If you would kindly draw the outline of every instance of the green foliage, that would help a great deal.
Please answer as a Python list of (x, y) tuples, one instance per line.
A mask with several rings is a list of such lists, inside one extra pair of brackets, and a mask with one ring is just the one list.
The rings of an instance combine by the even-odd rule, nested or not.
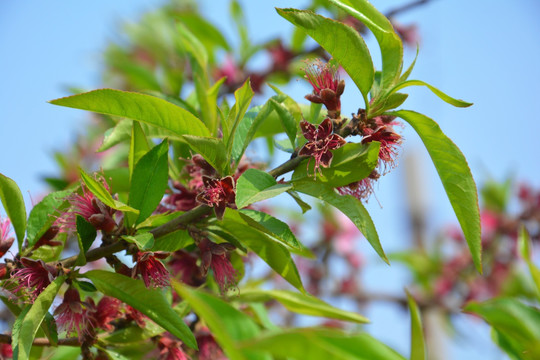
[(58, 99), (50, 101), (51, 104), (91, 111), (99, 113), (127, 118), (140, 121), (166, 130), (178, 137), (185, 135), (210, 136), (209, 132), (205, 125), (188, 111), (159, 98), (142, 94), (109, 89), (101, 89)]
[(189, 328), (184, 322), (171, 308), (170, 304), (166, 299), (163, 293), (158, 290), (147, 289), (142, 282), (113, 272), (100, 270), (93, 270), (88, 272), (84, 273), (84, 277), (90, 279), (97, 289), (106, 295), (114, 297), (122, 301), (143, 313), (156, 323), (184, 342), (188, 346), (197, 350), (197, 344), (194, 336)]
[(480, 218), (476, 185), (464, 156), (454, 143), (443, 133), (438, 125), (431, 119), (424, 115), (412, 111), (402, 110), (393, 114), (407, 121), (415, 130), (422, 140), (431, 157), (463, 231), (473, 258), (474, 263), (478, 271), (482, 273), (481, 252), (481, 241)]
[(66, 197), (73, 192), (70, 190), (65, 190), (51, 193), (44, 197), (42, 201), (35, 205), (31, 211), (28, 219), (27, 236), (29, 245), (34, 245), (50, 227), (56, 219), (54, 215), (56, 211), (61, 209)]
[(354, 312), (346, 311), (336, 308), (313, 296), (296, 292), (283, 290), (271, 290), (247, 289), (242, 291), (238, 299), (239, 301), (252, 302), (267, 302), (273, 300), (277, 300), (290, 311), (305, 315), (318, 316), (340, 320), (361, 323), (369, 323), (368, 319)]
[(82, 266), (86, 264), (86, 257), (85, 255), (96, 238), (97, 234), (96, 230), (93, 225), (88, 222), (80, 215), (76, 215), (76, 223), (77, 235), (79, 247), (79, 254), (76, 263), (77, 266)]
[(289, 184), (278, 183), (272, 176), (265, 172), (255, 169), (248, 169), (239, 178), (236, 185), (236, 204), (239, 209), (243, 208), (253, 203), (272, 198), (291, 189), (293, 185)]
[(19, 188), (15, 182), (7, 176), (0, 174), (0, 199), (7, 214), (10, 219), (15, 231), (17, 238), (19, 251), (21, 251), (26, 227), (26, 210), (23, 198)]
[(169, 148), (168, 141), (164, 140), (161, 144), (157, 145), (142, 156), (135, 166), (131, 182), (128, 205), (140, 211), (139, 215), (135, 222), (135, 226), (149, 217), (159, 204), (164, 194), (167, 187), (168, 177), (168, 152)]

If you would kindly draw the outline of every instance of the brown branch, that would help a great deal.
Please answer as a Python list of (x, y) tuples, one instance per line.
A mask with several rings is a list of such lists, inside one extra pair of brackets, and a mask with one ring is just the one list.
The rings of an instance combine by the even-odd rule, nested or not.
[(413, 9), (416, 7), (426, 4), (432, 0), (418, 0), (412, 2), (393, 9), (386, 14), (386, 17), (389, 18), (393, 17), (399, 14)]
[[(73, 346), (77, 347), (82, 346), (78, 338), (67, 338), (58, 340), (58, 345), (65, 346)], [(35, 338), (32, 344), (34, 346), (53, 346), (47, 338)], [(5, 334), (0, 334), (0, 343), (8, 344), (12, 344), (12, 336)]]

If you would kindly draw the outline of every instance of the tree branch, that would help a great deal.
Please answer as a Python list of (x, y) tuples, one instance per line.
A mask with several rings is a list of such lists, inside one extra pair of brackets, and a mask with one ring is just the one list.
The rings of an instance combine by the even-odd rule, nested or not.
[[(67, 338), (58, 340), (58, 345), (65, 346), (72, 346), (79, 347), (81, 344), (78, 338)], [(50, 342), (47, 338), (35, 338), (32, 344), (34, 346), (52, 346)], [(8, 344), (12, 344), (12, 335), (0, 334), (0, 343)]]

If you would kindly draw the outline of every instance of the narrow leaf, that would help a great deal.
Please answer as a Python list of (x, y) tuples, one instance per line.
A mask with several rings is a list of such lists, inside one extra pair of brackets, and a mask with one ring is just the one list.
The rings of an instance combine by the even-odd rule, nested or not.
[(32, 305), (21, 324), (20, 331), (16, 340), (14, 339), (14, 359), (29, 359), (31, 347), (36, 334), (61, 286), (65, 280), (65, 276), (59, 276), (39, 295)]
[(142, 281), (136, 280), (123, 275), (107, 271), (97, 270), (92, 270), (83, 275), (91, 280), (98, 290), (109, 296), (114, 297), (122, 301), (140, 311), (151, 319), (156, 323), (184, 342), (188, 346), (197, 350), (197, 344), (194, 336), (190, 329), (178, 315), (172, 309), (169, 303), (162, 292), (156, 289), (147, 289)]
[(408, 304), (410, 312), (411, 320), (411, 353), (410, 360), (425, 360), (427, 357), (423, 331), (422, 323), (420, 315), (420, 311), (414, 299), (407, 290), (407, 296)]
[(374, 76), (374, 69), (371, 57), (368, 49), (364, 41), (357, 31), (350, 27), (342, 23), (313, 13), (309, 11), (304, 11), (292, 9), (277, 9), (278, 13), (293, 24), (302, 28), (332, 56), (343, 68), (349, 75), (363, 95), (365, 100), (371, 88)]
[(478, 271), (482, 273), (481, 254), (481, 236), (477, 189), (465, 157), (458, 148), (441, 130), (436, 122), (424, 115), (412, 111), (403, 110), (391, 113), (406, 120), (415, 130), (421, 138), (433, 161), (467, 241), (475, 265)]
[(85, 255), (94, 241), (97, 235), (97, 232), (94, 226), (87, 221), (81, 216), (77, 214), (76, 219), (76, 223), (77, 235), (79, 247), (79, 255), (76, 262), (76, 266), (82, 266), (86, 264), (86, 259)]
[(150, 146), (142, 128), (139, 122), (135, 121), (132, 121), (132, 126), (131, 139), (130, 150), (128, 158), (129, 171), (130, 177), (133, 173), (133, 170), (140, 158), (150, 150)]
[(425, 86), (428, 88), (436, 95), (444, 101), (454, 106), (459, 107), (468, 107), (474, 104), (472, 103), (466, 102), (462, 100), (451, 97), (434, 87), (429, 84), (419, 80), (409, 80), (401, 83), (394, 87), (390, 92), (390, 95), (406, 87), (411, 86)]
[(370, 360), (405, 360), (402, 356), (382, 343), (365, 333), (355, 334), (349, 334), (339, 329), (317, 328), (298, 328), (285, 330), (278, 332), (269, 332), (253, 340), (240, 343), (240, 349), (253, 349), (269, 351), (275, 357), (298, 360)]
[(293, 149), (295, 147), (297, 130), (297, 123), (295, 119), (292, 114), (288, 111), (286, 107), (272, 99), (270, 103), (271, 103), (274, 109), (279, 116), (283, 127), (288, 137)]
[(96, 112), (99, 113), (123, 117), (139, 121), (168, 130), (179, 136), (187, 134), (202, 136), (210, 136), (209, 132), (203, 123), (188, 111), (162, 99), (147, 95), (136, 93), (110, 89), (101, 89), (79, 94), (50, 101), (52, 104)]
[(157, 145), (140, 158), (134, 168), (129, 195), (128, 205), (140, 211), (136, 224), (138, 224), (150, 216), (159, 204), (167, 188), (168, 176), (168, 153), (169, 147), (166, 139), (161, 144)]
[(294, 190), (317, 198), (335, 207), (348, 217), (357, 227), (363, 234), (382, 260), (389, 264), (389, 262), (383, 250), (375, 227), (369, 214), (361, 202), (352, 196), (348, 195), (340, 195), (333, 188), (323, 184), (308, 180), (294, 182)]
[(139, 211), (119, 201), (114, 199), (107, 189), (101, 183), (90, 176), (80, 169), (81, 178), (90, 192), (91, 192), (101, 201), (106, 205), (112, 208), (120, 211), (127, 212), (139, 213)]
[(236, 309), (222, 300), (202, 291), (192, 289), (185, 285), (173, 280), (172, 285), (174, 289), (181, 297), (187, 301), (197, 315), (207, 324), (215, 338), (230, 359), (239, 360), (256, 360), (271, 359), (266, 355), (262, 354), (258, 351), (242, 351), (237, 349), (236, 342), (242, 340), (248, 340), (253, 338), (259, 334), (259, 329), (255, 323), (250, 317)]
[(354, 312), (346, 311), (336, 308), (325, 302), (309, 294), (302, 294), (297, 292), (282, 290), (242, 289), (238, 300), (244, 302), (265, 302), (273, 300), (277, 300), (290, 311), (301, 314), (313, 316), (318, 316), (340, 320), (361, 323), (369, 323), (368, 319)]
[(246, 113), (254, 95), (249, 78), (242, 86), (242, 87), (235, 91), (235, 96), (236, 102), (229, 114), (226, 120), (222, 123), (223, 127), (223, 140), (226, 145), (227, 153), (227, 158), (231, 157), (234, 140), (236, 134), (236, 130), (242, 119)]
[(0, 173), (0, 199), (15, 231), (17, 238), (19, 251), (21, 251), (26, 229), (26, 210), (23, 197), (17, 184), (10, 178)]
[(519, 242), (519, 246), (522, 256), (527, 264), (530, 273), (535, 285), (537, 297), (540, 297), (540, 271), (533, 262), (531, 258), (531, 251), (532, 243), (528, 231), (523, 224), (520, 229), (518, 241)]
[(253, 203), (274, 197), (291, 189), (293, 185), (287, 184), (278, 184), (274, 178), (274, 177), (263, 171), (255, 169), (248, 169), (239, 178), (236, 185), (236, 204), (238, 208), (243, 208)]

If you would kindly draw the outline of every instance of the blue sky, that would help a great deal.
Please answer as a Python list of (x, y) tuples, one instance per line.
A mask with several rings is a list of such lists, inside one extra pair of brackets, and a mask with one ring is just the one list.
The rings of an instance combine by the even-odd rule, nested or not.
[[(471, 108), (457, 109), (443, 102), (423, 88), (410, 88), (410, 96), (403, 107), (424, 113), (437, 121), (443, 130), (462, 149), (478, 184), (490, 178), (501, 180), (508, 176), (540, 187), (540, 169), (538, 165), (538, 135), (540, 128), (535, 109), (540, 91), (540, 67), (538, 63), (540, 52), (540, 3), (534, 0), (507, 1), (497, 0), (436, 0), (398, 18), (404, 25), (413, 21), (418, 24), (422, 39), (418, 61), (411, 78), (424, 80), (453, 96), (476, 103)], [(84, 2), (60, 0), (53, 2), (25, 1), (0, 1), (0, 66), (3, 83), (0, 89), (0, 172), (14, 179), (19, 185), (29, 206), (29, 193), (36, 198), (46, 189), (39, 179), (40, 175), (53, 174), (56, 169), (50, 155), (73, 141), (87, 118), (84, 112), (50, 105), (45, 101), (67, 95), (66, 86), (77, 86), (89, 89), (100, 87), (101, 52), (109, 40), (116, 39), (120, 24), (164, 2), (155, 0), (125, 0)], [(406, 209), (406, 188), (404, 184), (404, 171), (402, 166), (383, 178), (376, 191), (381, 206), (373, 200), (368, 204), (387, 252), (405, 248), (410, 240), (400, 235), (407, 232), (407, 225), (400, 216)], [(402, 161), (409, 155), (420, 158), (420, 187), (432, 229), (455, 221), (454, 215), (427, 154), (417, 136), (410, 128), (405, 128)], [(249, 17), (250, 35), (254, 40), (264, 40), (292, 28), (275, 13), (273, 7), (302, 7), (305, 1), (242, 1)], [(371, 310), (372, 330), (376, 336), (404, 351), (408, 348), (408, 321), (399, 310), (383, 307)], [(200, 3), (204, 13), (228, 34), (232, 34), (231, 25), (226, 16), (228, 0), (205, 0)], [(395, 291), (397, 284), (407, 280), (401, 268), (395, 264), (390, 268), (377, 264), (365, 280), (369, 286), (379, 283), (380, 276), (393, 280), (387, 283)], [(453, 358), (472, 359), (483, 353), (473, 349), (477, 347), (489, 349), (486, 329), (479, 328), (481, 343), (452, 348)], [(345, 115), (354, 112), (362, 103), (350, 83), (342, 101)], [(383, 11), (404, 1), (379, 1), (372, 2)], [(294, 86), (292, 96), (300, 101), (308, 87)], [(379, 57), (376, 45), (371, 38), (368, 42), (375, 59)], [(406, 61), (411, 61), (415, 50), (409, 49), (406, 53)], [(400, 320), (389, 333), (388, 321), (395, 322), (395, 317)]]

